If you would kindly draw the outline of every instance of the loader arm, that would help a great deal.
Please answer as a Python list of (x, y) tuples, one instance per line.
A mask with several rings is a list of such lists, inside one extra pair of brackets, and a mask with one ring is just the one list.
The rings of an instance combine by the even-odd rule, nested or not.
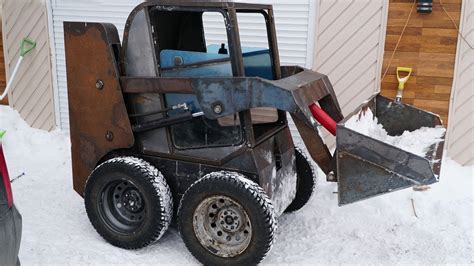
[(327, 76), (316, 72), (299, 67), (281, 67), (282, 79), (273, 81), (257, 77), (224, 77), (174, 78), (152, 77), (121, 77), (122, 90), (126, 93), (143, 93), (147, 92), (160, 93), (194, 93), (205, 116), (209, 119), (216, 119), (254, 108), (267, 107), (279, 109), (290, 113), (313, 159), (326, 174), (336, 170), (336, 165), (317, 128), (319, 124), (314, 119), (309, 108), (312, 104), (317, 103), (336, 121), (341, 121), (343, 117), (333, 89)]
[[(427, 185), (438, 181), (444, 138), (432, 145), (425, 156), (416, 155), (380, 141), (345, 128), (345, 122), (351, 117), (358, 115), (362, 109), (371, 108), (380, 122), (391, 136), (399, 135), (406, 130), (411, 131), (424, 127), (435, 127), (443, 125), (438, 116), (402, 103), (396, 103), (379, 95), (375, 95), (344, 119), (330, 82), (325, 75), (298, 67), (281, 67), (283, 79), (274, 81), (256, 77), (180, 78), (141, 77), (135, 78), (121, 77), (121, 86), (124, 93), (194, 93), (202, 111), (208, 119), (216, 119), (254, 108), (267, 107), (279, 109), (290, 113), (311, 157), (327, 175), (328, 181), (338, 181), (339, 204), (344, 205), (379, 195), (416, 185)], [(337, 139), (336, 156), (332, 156), (318, 129), (319, 125), (314, 118), (310, 109), (316, 102), (337, 124)]]

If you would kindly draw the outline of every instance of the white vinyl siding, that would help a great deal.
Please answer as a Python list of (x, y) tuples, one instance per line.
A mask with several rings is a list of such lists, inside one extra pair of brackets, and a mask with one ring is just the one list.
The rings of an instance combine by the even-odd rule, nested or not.
[[(456, 61), (454, 81), (451, 98), (449, 117), (449, 127), (447, 135), (447, 144), (448, 156), (463, 165), (474, 165), (474, 51), (460, 38), (458, 38), (458, 46), (456, 56)], [(474, 43), (474, 1), (468, 0), (463, 1), (461, 20), (461, 32), (472, 46)]]

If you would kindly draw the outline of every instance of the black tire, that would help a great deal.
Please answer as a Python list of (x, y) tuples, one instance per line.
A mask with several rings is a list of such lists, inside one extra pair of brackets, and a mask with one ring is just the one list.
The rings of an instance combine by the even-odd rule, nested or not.
[[(178, 211), (178, 227), (182, 238), (189, 251), (201, 262), (205, 265), (251, 265), (258, 264), (270, 250), (274, 240), (277, 224), (271, 201), (259, 185), (238, 173), (222, 171), (211, 173), (196, 182), (186, 191), (181, 200)], [(211, 204), (213, 199), (218, 199), (219, 203), (210, 205), (206, 212), (200, 212), (201, 206), (210, 200)], [(230, 224), (226, 215), (226, 209), (239, 214), (233, 218)], [(206, 217), (210, 217), (215, 212), (209, 220), (210, 224), (206, 225), (199, 222), (201, 216), (204, 222)], [(211, 238), (212, 230), (217, 230), (217, 235), (221, 232), (222, 237)], [(205, 240), (197, 235), (201, 235), (203, 227), (209, 239)], [(235, 222), (236, 228), (232, 227), (233, 232), (225, 230)], [(212, 244), (204, 246), (201, 241)], [(234, 245), (225, 241), (235, 241)], [(229, 213), (229, 217), (235, 214)]]
[(167, 229), (171, 221), (173, 209), (173, 203), (170, 189), (161, 173), (153, 166), (142, 159), (131, 157), (116, 157), (101, 164), (92, 172), (87, 181), (84, 195), (86, 211), (91, 222), (96, 231), (108, 242), (115, 246), (127, 249), (138, 249), (153, 243), (160, 239)]
[(297, 175), (297, 187), (296, 194), (295, 198), (285, 211), (286, 212), (293, 212), (298, 210), (302, 208), (310, 199), (315, 189), (316, 185), (317, 176), (311, 164), (303, 152), (300, 148), (296, 147), (295, 150), (295, 155)]

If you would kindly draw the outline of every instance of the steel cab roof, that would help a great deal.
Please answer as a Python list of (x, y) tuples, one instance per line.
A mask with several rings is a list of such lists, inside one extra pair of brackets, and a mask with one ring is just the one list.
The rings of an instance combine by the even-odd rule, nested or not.
[(213, 0), (147, 0), (144, 4), (147, 6), (158, 6), (181, 7), (204, 8), (202, 9), (210, 8), (225, 9), (248, 10), (253, 10), (272, 9), (272, 5), (264, 4), (255, 4), (235, 2), (231, 1)]

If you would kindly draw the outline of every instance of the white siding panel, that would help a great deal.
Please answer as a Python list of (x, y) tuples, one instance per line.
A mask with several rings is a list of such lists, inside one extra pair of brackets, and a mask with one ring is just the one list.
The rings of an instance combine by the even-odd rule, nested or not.
[[(474, 51), (460, 38), (458, 38), (458, 44), (454, 80), (449, 116), (449, 125), (447, 137), (447, 144), (448, 156), (463, 165), (474, 165)], [(472, 46), (474, 43), (474, 1), (464, 0), (463, 2), (461, 20), (461, 32)]]
[[(57, 81), (59, 105), (58, 109), (61, 128), (68, 130), (69, 124), (67, 97), (67, 90), (63, 30), (63, 21), (79, 21), (108, 22), (116, 25), (121, 38), (123, 32), (123, 28), (130, 11), (142, 1), (134, 0), (129, 1), (93, 0), (86, 1), (52, 0), (52, 14), (55, 51), (55, 59), (57, 74)], [(275, 17), (281, 62), (285, 65), (299, 65), (309, 67), (308, 62), (312, 62), (312, 58), (308, 58), (308, 54), (312, 55), (313, 33), (309, 31), (311, 22), (310, 16), (311, 12), (310, 7), (314, 7), (314, 0), (284, 0), (280, 1), (272, 0), (240, 0), (236, 2), (263, 3), (274, 4)], [(264, 45), (260, 36), (266, 33), (260, 20), (250, 19), (243, 19), (239, 21), (243, 34), (240, 39), (248, 45), (258, 47)], [(209, 29), (205, 34), (208, 39), (215, 42), (221, 42), (227, 38), (219, 25), (223, 21), (218, 17), (211, 18), (205, 21)], [(311, 51), (308, 53), (308, 46)]]

